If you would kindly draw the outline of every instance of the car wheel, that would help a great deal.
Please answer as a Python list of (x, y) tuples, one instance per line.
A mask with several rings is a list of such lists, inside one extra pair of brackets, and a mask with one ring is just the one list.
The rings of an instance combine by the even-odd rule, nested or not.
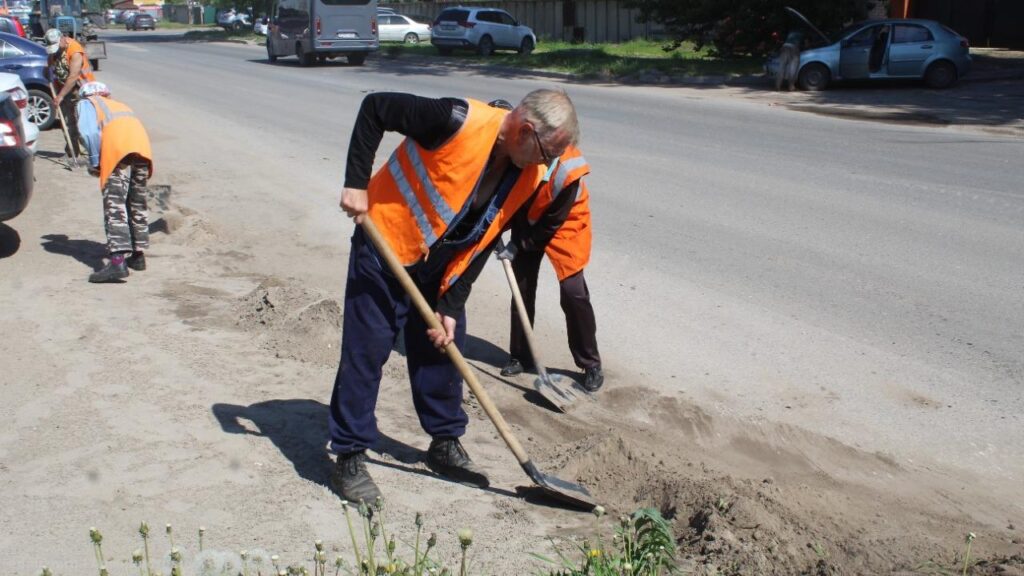
[(412, 32), (406, 34), (404, 38), (404, 42), (408, 44), (419, 44), (419, 36)]
[(480, 40), (477, 50), (480, 55), (486, 57), (491, 55), (494, 51), (494, 44), (492, 38), (488, 35), (484, 35)]
[(437, 49), (440, 55), (445, 56), (450, 56), (452, 53), (452, 48), (438, 46)]
[(268, 37), (266, 44), (267, 58), (269, 63), (275, 63), (278, 57), (273, 51), (272, 44), (271, 40)]
[(521, 43), (519, 51), (520, 54), (527, 55), (531, 54), (535, 47), (533, 40), (529, 37), (524, 37)]
[(90, 62), (91, 67), (93, 71), (99, 71), (100, 69), (99, 59), (91, 59)]
[(300, 66), (307, 67), (312, 65), (313, 61), (313, 55), (304, 51), (302, 47), (301, 43), (296, 43), (296, 55), (299, 61)]
[(130, 26), (126, 25), (125, 27), (126, 31), (130, 31), (131, 30)]
[(53, 125), (55, 118), (52, 99), (50, 95), (42, 90), (30, 89), (26, 109), (26, 115), (29, 121), (36, 125), (39, 130), (43, 131), (48, 129)]
[(351, 65), (356, 66), (360, 66), (364, 64), (366, 59), (366, 53), (356, 53), (347, 55), (347, 62)]
[(812, 63), (807, 65), (799, 72), (798, 79), (798, 83), (802, 89), (810, 91), (819, 91), (824, 90), (830, 81), (830, 73), (827, 67), (819, 63)]
[(935, 62), (929, 66), (925, 73), (924, 79), (927, 86), (934, 89), (942, 89), (947, 88), (956, 82), (957, 78), (957, 72), (955, 67), (951, 62), (943, 60)]
[(241, 31), (243, 27), (242, 23), (237, 21), (232, 24), (232, 30), (237, 33)]

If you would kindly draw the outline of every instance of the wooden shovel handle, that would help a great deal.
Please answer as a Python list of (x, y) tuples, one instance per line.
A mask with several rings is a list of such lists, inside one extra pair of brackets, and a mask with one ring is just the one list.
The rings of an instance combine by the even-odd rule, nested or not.
[(56, 115), (61, 125), (62, 130), (69, 152), (69, 157), (73, 159), (77, 163), (77, 157), (70, 136), (66, 121), (60, 108), (56, 103), (56, 93), (54, 89), (53, 84), (48, 82), (48, 86), (50, 91), (52, 100), (51, 101)]
[(505, 259), (501, 259), (508, 283), (509, 284), (530, 352), (536, 369), (540, 378), (546, 382), (548, 379), (546, 369), (541, 359), (538, 354), (539, 350), (535, 342), (532, 328), (524, 302), (513, 270), (511, 261)]
[[(530, 462), (526, 452), (512, 433), (507, 423), (454, 343), (450, 343), (445, 347), (445, 351), (455, 365), (491, 421), (520, 464), (525, 466)], [(390, 246), (367, 214), (363, 216), (361, 225), (380, 255), (383, 257), (392, 273), (399, 281), (430, 328), (443, 331), (443, 326), (404, 267), (399, 261)]]

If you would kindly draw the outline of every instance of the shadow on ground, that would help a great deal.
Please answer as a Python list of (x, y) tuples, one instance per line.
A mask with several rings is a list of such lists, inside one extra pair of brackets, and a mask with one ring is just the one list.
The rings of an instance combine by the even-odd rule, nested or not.
[(65, 234), (49, 234), (41, 237), (45, 241), (40, 245), (48, 252), (72, 257), (95, 271), (99, 270), (103, 265), (103, 259), (106, 255), (106, 245), (91, 240), (77, 239), (71, 239)]
[[(212, 405), (211, 410), (224, 432), (267, 438), (293, 466), (299, 477), (325, 487), (338, 494), (331, 484), (330, 477), (334, 464), (326, 448), (329, 437), (328, 421), (329, 407), (317, 401), (306, 399), (281, 399), (261, 402), (248, 406), (220, 403)], [(451, 481), (419, 466), (426, 460), (425, 452), (385, 434), (381, 434), (373, 447), (374, 451), (391, 457), (394, 462), (370, 458), (373, 464), (446, 482)], [(494, 487), (488, 487), (481, 490), (507, 497), (522, 497), (548, 505), (559, 506), (532, 491), (519, 488), (514, 492)]]
[(6, 258), (15, 255), (21, 246), (21, 238), (17, 231), (6, 224), (0, 223), (0, 259)]

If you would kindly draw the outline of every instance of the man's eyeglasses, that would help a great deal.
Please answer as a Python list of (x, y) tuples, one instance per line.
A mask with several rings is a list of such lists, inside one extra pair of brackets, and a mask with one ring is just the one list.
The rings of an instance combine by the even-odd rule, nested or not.
[(553, 160), (547, 152), (543, 146), (538, 133), (535, 127), (531, 126), (539, 152), (540, 152), (544, 164), (550, 164)]

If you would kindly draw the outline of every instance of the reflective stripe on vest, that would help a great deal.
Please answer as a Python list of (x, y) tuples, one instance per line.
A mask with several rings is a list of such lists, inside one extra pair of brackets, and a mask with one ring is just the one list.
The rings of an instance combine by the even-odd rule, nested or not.
[(128, 117), (135, 117), (134, 113), (130, 111), (121, 111), (114, 113), (111, 112), (109, 108), (103, 100), (98, 98), (89, 98), (94, 104), (98, 105), (101, 110), (103, 118), (99, 119), (99, 129), (102, 133), (103, 129), (111, 122), (119, 118)]
[(553, 184), (553, 188), (552, 199), (556, 198), (564, 188), (567, 180), (571, 172), (587, 164), (585, 157), (581, 155), (562, 162), (554, 179)]
[[(437, 237), (427, 218), (424, 208), (415, 193), (413, 184), (410, 183), (402, 169), (398, 156), (399, 147), (392, 155), (388, 163), (388, 169), (405, 201), (415, 218), (427, 245), (433, 245)], [(415, 184), (419, 184), (426, 194), (434, 210), (443, 221), (450, 222), (456, 217), (450, 205), (440, 194), (431, 180), (418, 150), (412, 139), (407, 139), (403, 146), (417, 178)]]

